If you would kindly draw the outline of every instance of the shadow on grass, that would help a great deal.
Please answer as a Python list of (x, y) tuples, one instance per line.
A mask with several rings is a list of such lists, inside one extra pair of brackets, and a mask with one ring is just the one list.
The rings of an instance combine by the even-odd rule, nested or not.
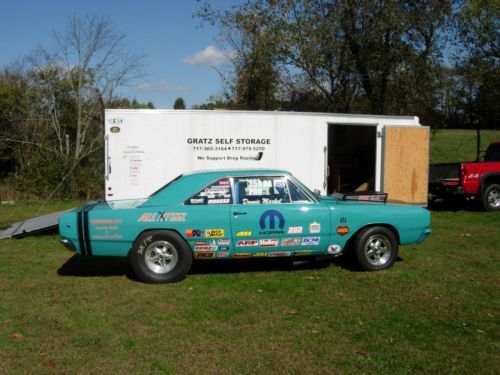
[[(225, 274), (245, 272), (264, 272), (283, 271), (290, 272), (298, 270), (309, 270), (322, 269), (331, 266), (335, 266), (355, 272), (361, 271), (350, 258), (346, 256), (342, 256), (338, 258), (296, 258), (268, 259), (264, 258), (258, 259), (218, 260), (195, 260), (188, 274)], [(129, 263), (127, 258), (111, 257), (87, 257), (79, 255), (74, 255), (56, 271), (61, 276), (92, 277), (101, 277), (124, 276), (134, 281), (138, 281)]]
[(128, 258), (114, 257), (87, 257), (79, 255), (74, 255), (64, 263), (56, 272), (61, 276), (93, 277), (125, 276), (132, 280), (137, 280), (127, 259)]
[(432, 211), (451, 211), (455, 212), (462, 211), (482, 211), (481, 203), (477, 200), (467, 199), (462, 196), (458, 195), (456, 196), (452, 196), (446, 199), (437, 199), (433, 201), (429, 201), (428, 208)]

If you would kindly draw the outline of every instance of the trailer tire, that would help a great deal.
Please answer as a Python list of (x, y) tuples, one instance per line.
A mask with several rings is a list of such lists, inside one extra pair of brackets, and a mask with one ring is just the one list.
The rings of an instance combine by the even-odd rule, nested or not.
[(176, 282), (184, 279), (191, 267), (193, 258), (191, 250), (189, 246), (181, 236), (175, 232), (163, 230), (147, 231), (140, 235), (135, 241), (130, 254), (130, 259), (132, 267), (135, 273), (140, 280), (146, 283), (167, 283)]
[(496, 211), (500, 210), (500, 185), (496, 184), (487, 185), (482, 195), (482, 201), (485, 211)]
[(397, 258), (398, 252), (398, 242), (393, 232), (388, 228), (381, 226), (374, 226), (363, 229), (356, 237), (354, 244), (354, 254), (358, 264), (364, 271), (374, 271), (383, 270), (391, 267)]

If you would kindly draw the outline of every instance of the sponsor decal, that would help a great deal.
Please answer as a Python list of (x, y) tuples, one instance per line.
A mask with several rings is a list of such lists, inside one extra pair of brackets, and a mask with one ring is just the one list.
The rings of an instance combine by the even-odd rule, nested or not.
[(331, 254), (339, 254), (341, 252), (342, 248), (338, 245), (335, 244), (333, 245), (328, 246), (328, 253)]
[[(285, 220), (283, 215), (279, 211), (275, 210), (266, 210), (261, 216), (259, 220), (260, 230), (259, 234), (263, 235), (282, 234), (284, 233), (283, 229), (285, 224)], [(279, 229), (275, 228), (277, 223)]]
[(94, 240), (118, 240), (123, 238), (121, 234), (105, 234), (103, 235), (93, 235), (92, 238)]
[(225, 198), (223, 199), (208, 199), (207, 204), (228, 204), (230, 203), (230, 199), (229, 198)]
[(138, 253), (142, 255), (143, 254), (146, 247), (151, 243), (153, 238), (152, 236), (147, 236), (139, 246), (138, 251)]
[(218, 245), (229, 245), (231, 241), (230, 239), (219, 239), (218, 241)]
[(123, 220), (119, 219), (95, 219), (90, 221), (90, 223), (93, 225), (99, 225), (116, 224), (121, 224)]
[(186, 229), (185, 233), (186, 237), (200, 237), (202, 234), (202, 230), (196, 229)]
[(112, 126), (110, 129), (111, 132), (114, 133), (119, 133), (120, 131), (120, 127), (116, 126)]
[(295, 256), (306, 256), (311, 255), (313, 251), (311, 250), (296, 250), (298, 251), (294, 251), (293, 254)]
[(258, 241), (256, 240), (240, 240), (237, 242), (237, 246), (242, 246), (240, 247), (247, 246), (256, 246), (258, 245)]
[(123, 122), (123, 119), (121, 118), (110, 118), (109, 120), (108, 118), (108, 123), (115, 124), (119, 124)]
[(196, 251), (215, 251), (217, 250), (217, 246), (201, 245), (197, 246), (195, 246), (194, 249)]
[(341, 236), (343, 236), (349, 233), (349, 227), (347, 226), (338, 226), (337, 229), (337, 233)]
[(217, 183), (219, 183), (219, 185), (229, 185), (230, 183), (231, 182), (227, 179), (223, 179), (225, 180), (221, 180)]
[(293, 227), (289, 227), (288, 232), (288, 234), (302, 234), (303, 230), (303, 227), (301, 226), (297, 226)]
[(237, 233), (236, 231), (236, 236), (239, 237), (247, 237), (252, 236), (252, 231), (238, 231)]
[(277, 252), (271, 252), (267, 255), (270, 257), (284, 257), (292, 255), (290, 251), (279, 251)]
[(205, 245), (207, 244), (206, 241), (195, 241), (195, 245)]
[(263, 247), (277, 247), (279, 242), (278, 239), (263, 239), (259, 241), (260, 246)]
[(281, 246), (299, 246), (301, 243), (301, 238), (283, 238), (281, 242)]
[(312, 233), (320, 233), (321, 229), (321, 224), (315, 221), (313, 223), (309, 224), (309, 232)]
[(191, 204), (204, 204), (205, 200), (204, 198), (191, 198), (190, 201)]
[(186, 220), (187, 213), (160, 212), (156, 213), (144, 213), (138, 218), (137, 222), (182, 222)]
[(224, 250), (226, 251), (230, 248), (227, 246), (219, 246), (219, 250)]
[(229, 252), (218, 252), (217, 255), (218, 258), (222, 258), (229, 257)]
[(320, 237), (305, 237), (303, 238), (302, 239), (302, 243), (300, 243), (304, 246), (313, 245), (318, 245), (320, 242)]
[(257, 253), (252, 253), (252, 257), (267, 257), (268, 255), (268, 253), (266, 252), (255, 252)]
[(251, 257), (252, 254), (251, 253), (243, 252), (237, 252), (239, 253), (234, 253), (233, 257), (236, 258), (244, 258)]
[(217, 244), (215, 240), (211, 240), (210, 243), (211, 246), (216, 246)]
[(200, 253), (195, 253), (195, 257), (198, 258), (212, 258), (216, 255), (215, 254), (214, 252), (198, 252)]
[(224, 237), (224, 229), (206, 229), (205, 232), (205, 237), (209, 238), (213, 238)]

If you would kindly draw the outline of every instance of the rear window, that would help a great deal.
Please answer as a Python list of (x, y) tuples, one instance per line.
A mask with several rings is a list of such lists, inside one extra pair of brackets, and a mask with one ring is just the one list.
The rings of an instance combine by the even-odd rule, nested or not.
[(187, 205), (215, 205), (228, 204), (232, 203), (232, 197), (230, 179), (228, 178), (224, 178), (219, 180), (214, 183), (207, 186), (200, 191), (196, 194), (192, 196), (184, 202)]
[(485, 161), (500, 161), (500, 143), (494, 143), (496, 144), (491, 144), (487, 149), (485, 156)]

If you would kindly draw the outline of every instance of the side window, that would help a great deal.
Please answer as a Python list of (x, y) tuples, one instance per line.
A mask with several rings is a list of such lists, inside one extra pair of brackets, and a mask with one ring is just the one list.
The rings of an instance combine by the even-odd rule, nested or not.
[(243, 177), (235, 179), (235, 201), (239, 204), (269, 204), (290, 203), (290, 198), (287, 185), (287, 181), (284, 177), (260, 176), (254, 177)]
[(311, 199), (298, 187), (290, 180), (288, 180), (288, 185), (292, 202), (311, 202)]
[(212, 205), (229, 204), (232, 202), (232, 198), (230, 181), (228, 178), (224, 178), (206, 187), (196, 194), (192, 196), (184, 202), (187, 205)]

